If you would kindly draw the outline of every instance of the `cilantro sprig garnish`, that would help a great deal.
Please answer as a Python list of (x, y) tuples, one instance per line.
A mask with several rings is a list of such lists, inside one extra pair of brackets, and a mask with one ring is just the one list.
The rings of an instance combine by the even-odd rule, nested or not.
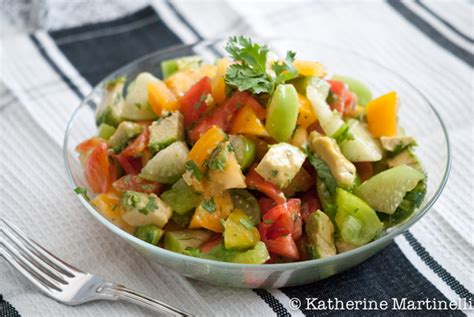
[(269, 49), (266, 45), (261, 45), (252, 42), (251, 38), (246, 38), (242, 36), (238, 37), (230, 37), (226, 45), (226, 50), (236, 62), (228, 67), (225, 78), (225, 82), (241, 91), (249, 91), (255, 94), (267, 93), (271, 94), (277, 85), (298, 77), (298, 72), (292, 64), (295, 58), (295, 52), (288, 51), (284, 60), (274, 62), (271, 67), (274, 73), (273, 75), (268, 72), (266, 67)]

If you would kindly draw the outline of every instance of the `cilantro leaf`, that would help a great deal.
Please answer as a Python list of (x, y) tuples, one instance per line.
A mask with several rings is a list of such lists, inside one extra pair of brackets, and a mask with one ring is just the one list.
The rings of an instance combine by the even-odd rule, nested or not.
[(352, 140), (355, 138), (354, 137), (350, 128), (348, 124), (346, 123), (340, 126), (340, 127), (332, 136), (333, 140), (334, 138), (338, 144), (341, 144), (346, 141)]
[(202, 172), (201, 170), (193, 160), (191, 160), (185, 163), (185, 168), (190, 171), (191, 171), (194, 177), (199, 181), (202, 179)]
[(250, 91), (254, 94), (268, 93), (271, 94), (277, 85), (281, 84), (298, 76), (298, 73), (292, 64), (295, 57), (295, 52), (288, 51), (284, 60), (272, 64), (272, 69), (275, 73), (275, 77), (268, 73), (266, 66), (269, 49), (266, 45), (262, 45), (252, 42), (251, 38), (246, 38), (242, 36), (238, 37), (230, 37), (226, 45), (226, 50), (237, 63), (231, 64), (228, 68), (225, 77), (225, 82), (230, 86), (236, 87), (241, 91)]
[(145, 215), (146, 215), (151, 212), (152, 212), (157, 209), (158, 209), (158, 204), (157, 206), (156, 200), (154, 197), (150, 197), (145, 207), (138, 210), (141, 213)]
[(207, 211), (210, 213), (214, 213), (216, 210), (216, 205), (213, 199), (212, 198), (208, 200), (204, 200), (202, 203), (202, 207)]
[(307, 151), (308, 158), (311, 164), (312, 164), (321, 180), (325, 183), (328, 190), (332, 195), (335, 193), (337, 185), (336, 181), (329, 168), (327, 164), (321, 159), (316, 155), (312, 153), (309, 151)]
[(83, 187), (76, 187), (74, 190), (75, 193), (79, 195), (82, 195), (85, 200), (90, 201), (90, 199), (87, 193), (87, 189)]
[(247, 230), (251, 230), (255, 227), (254, 226), (251, 220), (246, 218), (241, 218), (240, 220), (240, 224), (244, 226)]

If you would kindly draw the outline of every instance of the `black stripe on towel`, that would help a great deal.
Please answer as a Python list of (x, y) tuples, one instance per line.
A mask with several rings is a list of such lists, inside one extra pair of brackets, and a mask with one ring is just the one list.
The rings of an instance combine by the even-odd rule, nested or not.
[(422, 2), (418, 0), (415, 0), (416, 4), (418, 5), (430, 14), (448, 28), (453, 32), (455, 33), (467, 41), (474, 44), (474, 40), (459, 30), (449, 22), (441, 17), (426, 5)]
[[(460, 310), (442, 311), (429, 311), (425, 310), (415, 311), (391, 311), (393, 297), (399, 300), (403, 298), (415, 301), (419, 300), (434, 299), (447, 302), (449, 305), (449, 300), (414, 267), (395, 243), (391, 243), (390, 245), (364, 262), (346, 271), (318, 282), (302, 286), (281, 288), (280, 290), (290, 298), (297, 298), (302, 302), (301, 311), (307, 316), (326, 316), (367, 314), (380, 315), (391, 315), (407, 313), (411, 316), (447, 316), (465, 316)], [(339, 299), (344, 302), (353, 301), (373, 300), (379, 303), (384, 300), (388, 302), (389, 310), (367, 311), (319, 310), (306, 310), (307, 303), (305, 298), (317, 298), (323, 301)]]
[(387, 0), (387, 3), (408, 21), (411, 23), (432, 40), (440, 46), (448, 51), (463, 61), (467, 64), (472, 67), (474, 66), (474, 55), (456, 44), (450, 40), (442, 34), (431, 25), (411, 10), (399, 0)]
[(2, 295), (0, 293), (0, 316), (5, 317), (19, 317), (21, 316), (15, 308), (8, 302), (4, 300)]
[(163, 21), (152, 7), (148, 7), (128, 16), (111, 21), (99, 23), (58, 31), (54, 31), (50, 33), (58, 47), (70, 62), (76, 67), (79, 72), (91, 85), (95, 85), (107, 75), (130, 62), (152, 52), (183, 43), (180, 39)]
[(277, 316), (282, 317), (291, 316), (286, 308), (268, 291), (260, 288), (261, 289), (253, 289), (253, 291), (263, 299), (277, 315)]
[(34, 34), (31, 34), (30, 37), (33, 43), (43, 57), (52, 68), (68, 86), (79, 98), (79, 99), (83, 99), (84, 95), (82, 93), (79, 89), (73, 82), (58, 66), (52, 59), (46, 51), (45, 49), (37, 38)]
[(455, 278), (439, 264), (433, 258), (411, 233), (407, 231), (404, 235), (410, 245), (425, 264), (429, 267), (457, 294), (461, 297), (471, 302), (473, 301), (473, 294), (471, 293)]

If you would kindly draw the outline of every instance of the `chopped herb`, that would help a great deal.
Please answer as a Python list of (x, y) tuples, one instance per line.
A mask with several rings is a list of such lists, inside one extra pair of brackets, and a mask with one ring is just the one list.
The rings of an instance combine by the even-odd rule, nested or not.
[(216, 206), (214, 201), (212, 197), (211, 199), (207, 200), (204, 200), (202, 203), (202, 207), (207, 211), (210, 213), (214, 213), (216, 210)]
[(154, 197), (150, 197), (145, 207), (138, 210), (141, 213), (145, 215), (146, 215), (151, 212), (152, 212), (157, 209), (158, 209), (158, 204), (157, 206), (156, 200)]
[(265, 219), (263, 222), (266, 224), (272, 224), (274, 221), (271, 219)]
[(251, 230), (255, 227), (254, 226), (251, 220), (250, 220), (246, 218), (241, 218), (240, 220), (240, 224), (242, 224), (247, 230)]
[(85, 200), (90, 201), (90, 199), (87, 193), (87, 189), (86, 189), (82, 187), (76, 187), (74, 190), (75, 193), (79, 195), (83, 195), (82, 196)]
[(125, 82), (126, 78), (125, 76), (119, 76), (106, 82), (105, 83), (104, 85), (106, 89), (110, 91), (110, 90), (114, 89), (117, 84), (120, 84)]
[(336, 189), (337, 185), (336, 181), (329, 168), (327, 164), (321, 159), (316, 155), (312, 153), (309, 151), (307, 151), (308, 158), (310, 162), (316, 170), (317, 174), (326, 185), (326, 186), (328, 190), (331, 194), (334, 194)]
[(277, 85), (297, 77), (298, 73), (292, 64), (295, 57), (295, 52), (288, 51), (284, 60), (279, 62), (273, 63), (272, 69), (275, 73), (275, 77), (267, 72), (266, 66), (269, 49), (266, 45), (260, 45), (251, 41), (251, 39), (242, 36), (238, 37), (230, 37), (226, 45), (226, 50), (238, 63), (233, 64), (228, 67), (227, 72), (225, 76), (225, 80), (228, 85), (236, 87), (241, 91), (249, 90), (254, 94), (267, 93), (271, 94)]
[(140, 198), (134, 192), (128, 191), (124, 194), (123, 199), (124, 205), (125, 205), (131, 208), (136, 207), (136, 205), (139, 201), (140, 203)]
[(142, 105), (139, 103), (135, 103), (134, 106), (140, 110), (141, 110)]
[(222, 219), (219, 219), (220, 224), (224, 227), (225, 225), (225, 220), (221, 218)]
[(193, 160), (189, 160), (191, 161), (186, 162), (185, 166), (187, 170), (191, 171), (194, 177), (199, 181), (201, 181), (202, 177), (202, 172), (201, 170)]
[(226, 165), (227, 161), (227, 152), (223, 146), (218, 146), (212, 153), (207, 163), (208, 168), (212, 170), (218, 170), (223, 171)]
[(346, 141), (352, 140), (355, 138), (354, 137), (350, 128), (345, 122), (332, 136), (333, 140), (334, 138), (338, 144), (341, 144)]
[(199, 108), (202, 103), (206, 100), (207, 96), (208, 95), (204, 93), (203, 92), (200, 96), (199, 100), (193, 105), (193, 107), (196, 111)]
[(117, 207), (117, 206), (115, 203), (112, 207), (112, 211), (115, 211)]
[(276, 177), (278, 174), (278, 170), (272, 170), (271, 175), (272, 173), (272, 177)]

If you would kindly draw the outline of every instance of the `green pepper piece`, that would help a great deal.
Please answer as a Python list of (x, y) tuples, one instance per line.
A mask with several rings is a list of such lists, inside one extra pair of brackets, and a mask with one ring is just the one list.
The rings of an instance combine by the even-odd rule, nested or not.
[(266, 128), (270, 135), (272, 137), (279, 142), (284, 142), (290, 139), (296, 126), (298, 114), (298, 99), (297, 92), (294, 86), (290, 84), (279, 84), (273, 94), (267, 109)]
[(336, 188), (336, 194), (337, 212), (335, 217), (335, 221), (339, 230), (340, 235), (343, 241), (352, 245), (361, 246), (373, 240), (376, 236), (382, 230), (383, 226), (376, 213), (367, 203), (358, 197), (340, 188)]
[(162, 229), (157, 226), (152, 224), (148, 224), (148, 225), (141, 226), (136, 229), (134, 233), (135, 236), (140, 239), (151, 244), (156, 245), (157, 245), (159, 241), (164, 233)]

